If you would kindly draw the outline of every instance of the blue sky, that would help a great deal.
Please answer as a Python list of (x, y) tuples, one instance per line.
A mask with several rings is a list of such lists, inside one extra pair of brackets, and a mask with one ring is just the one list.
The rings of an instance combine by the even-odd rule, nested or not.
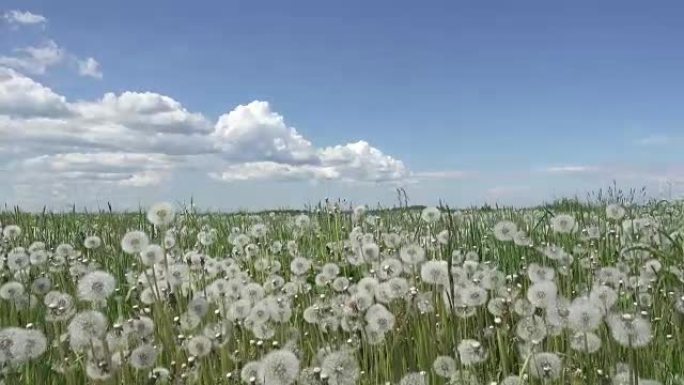
[[(377, 172), (357, 169), (366, 159), (349, 159), (357, 167), (334, 178), (309, 182), (309, 169), (293, 178), (280, 175), (226, 181), (208, 178), (185, 158), (173, 158), (173, 171), (159, 183), (122, 187), (119, 179), (104, 181), (97, 200), (117, 199), (123, 207), (160, 198), (182, 200), (193, 194), (206, 206), (230, 208), (241, 207), (299, 206), (326, 196), (338, 196), (368, 203), (391, 202), (395, 185), (403, 185), (419, 203), (433, 204), (440, 198), (460, 205), (485, 201), (525, 204), (603, 187), (614, 178), (624, 187), (647, 185), (654, 194), (663, 183), (684, 183), (684, 108), (680, 107), (684, 94), (683, 4), (671, 0), (650, 4), (638, 1), (574, 1), (561, 4), (544, 1), (494, 2), (317, 1), (205, 2), (165, 1), (163, 6), (153, 2), (29, 1), (4, 1), (2, 12), (16, 10), (46, 17), (43, 23), (17, 23), (6, 18), (0, 29), (0, 56), (7, 58), (21, 56), (21, 47), (37, 47), (52, 41), (62, 51), (62, 59), (39, 73), (5, 60), (16, 76), (26, 77), (72, 102), (100, 100), (105, 93), (150, 92), (175, 99), (188, 112), (200, 114), (214, 127), (220, 116), (256, 100), (269, 102), (266, 114), (277, 114), (318, 150), (361, 140), (405, 166), (390, 178), (367, 177)], [(13, 180), (12, 185), (0, 189), (11, 203), (30, 206), (38, 202), (93, 201), (93, 196), (25, 194), (25, 181)], [(82, 143), (66, 150), (53, 143), (26, 151), (25, 160), (41, 156), (52, 157), (43, 166), (54, 172), (54, 157), (70, 153), (107, 155)], [(36, 140), (21, 138), (8, 129), (0, 143), (0, 161), (6, 158), (5, 174), (25, 176), (32, 171), (2, 148)], [(84, 179), (43, 180), (46, 186), (70, 191)], [(98, 76), (79, 76), (78, 65), (91, 57), (98, 63)], [(243, 173), (233, 153), (219, 157), (232, 172)], [(243, 151), (252, 154), (263, 147), (251, 139)], [(292, 160), (277, 158), (275, 163), (293, 166)], [(274, 161), (266, 155), (250, 161)], [(135, 173), (135, 168), (126, 166), (122, 172)], [(126, 152), (125, 146), (106, 154)], [(204, 159), (201, 167), (218, 162)], [(59, 169), (68, 172), (71, 162)], [(137, 148), (135, 154), (149, 153)]]

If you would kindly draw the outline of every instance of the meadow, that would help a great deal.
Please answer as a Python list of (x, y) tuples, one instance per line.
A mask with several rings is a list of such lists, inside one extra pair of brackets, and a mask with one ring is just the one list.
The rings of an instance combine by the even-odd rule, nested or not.
[(163, 202), (133, 213), (25, 213), (18, 210), (1, 212), (0, 383), (6, 385), (152, 384), (367, 385), (429, 385), (602, 384), (625, 385), (684, 384), (684, 316), (684, 204), (676, 201), (654, 201), (638, 204), (619, 199), (585, 204), (573, 200), (528, 209), (496, 208), (454, 210), (447, 207), (372, 209), (330, 202), (303, 212), (243, 213), (203, 213)]

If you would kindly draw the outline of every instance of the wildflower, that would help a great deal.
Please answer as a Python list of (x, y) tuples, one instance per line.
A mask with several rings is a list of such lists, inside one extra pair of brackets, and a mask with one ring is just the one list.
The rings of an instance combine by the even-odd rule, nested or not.
[(504, 220), (499, 222), (495, 225), (493, 230), (495, 238), (500, 241), (512, 241), (518, 230), (517, 226), (513, 221)]
[(442, 245), (447, 245), (449, 241), (449, 235), (450, 237), (449, 231), (445, 229), (438, 233), (436, 237), (437, 241)]
[(70, 294), (53, 291), (46, 294), (43, 301), (47, 308), (47, 312), (45, 319), (50, 322), (55, 321), (65, 321), (71, 318), (71, 316), (75, 313), (73, 297)]
[(461, 369), (456, 371), (449, 380), (448, 385), (481, 385), (476, 374), (469, 370), (465, 369)]
[(22, 232), (22, 230), (19, 226), (15, 225), (7, 225), (7, 226), (3, 228), (2, 234), (4, 238), (9, 240), (12, 241), (18, 239)]
[(557, 294), (557, 288), (554, 282), (550, 281), (543, 281), (532, 284), (528, 289), (527, 294), (527, 298), (531, 304), (539, 308), (547, 308), (555, 302)]
[(433, 363), (433, 369), (438, 376), (445, 378), (449, 378), (455, 373), (457, 368), (455, 359), (449, 356), (438, 356)]
[(648, 320), (628, 314), (618, 315), (620, 314), (610, 314), (607, 319), (613, 339), (622, 346), (636, 348), (648, 345), (653, 337), (651, 328), (651, 324)]
[(66, 243), (62, 243), (55, 248), (55, 254), (59, 256), (61, 256), (67, 258), (71, 256), (75, 253), (74, 247), (70, 244)]
[(483, 362), (487, 357), (487, 352), (479, 341), (471, 339), (463, 339), (458, 345), (457, 350), (459, 354), (460, 360), (463, 365), (471, 365)]
[(241, 370), (240, 375), (241, 380), (246, 384), (254, 384), (259, 377), (259, 373), (261, 370), (261, 363), (258, 361), (250, 361), (245, 364)]
[(0, 298), (10, 301), (12, 301), (24, 294), (25, 290), (23, 285), (19, 282), (15, 281), (11, 281), (3, 284), (0, 288)]
[(78, 285), (78, 294), (80, 299), (87, 301), (94, 302), (106, 300), (114, 291), (116, 287), (116, 280), (112, 274), (104, 271), (96, 271), (89, 273), (79, 280)]
[(329, 385), (355, 385), (357, 382), (360, 375), (360, 371), (359, 364), (351, 353), (347, 351), (342, 350), (340, 351), (333, 352), (324, 357), (321, 366), (321, 374), (326, 376)]
[(562, 372), (562, 364), (561, 360), (557, 354), (548, 352), (540, 352), (532, 355), (529, 364), (529, 372), (532, 377), (544, 380), (555, 380), (559, 378)]
[(95, 249), (99, 248), (102, 244), (102, 240), (97, 236), (93, 235), (86, 237), (83, 243), (84, 247), (87, 249)]
[(532, 244), (532, 241), (528, 234), (524, 231), (522, 230), (518, 230), (513, 237), (513, 240), (516, 246), (528, 246)]
[(296, 226), (301, 229), (309, 227), (309, 226), (311, 222), (310, 218), (306, 215), (305, 214), (301, 214), (294, 218), (295, 227)]
[(555, 275), (555, 271), (553, 268), (540, 266), (539, 264), (533, 263), (527, 267), (527, 273), (531, 281), (535, 283), (542, 281), (552, 281)]
[(427, 385), (427, 379), (425, 374), (420, 372), (412, 372), (403, 376), (398, 385)]
[(441, 213), (439, 209), (435, 207), (427, 207), (422, 210), (421, 215), (421, 219), (427, 223), (431, 224), (434, 223), (440, 219)]
[(365, 319), (368, 325), (371, 330), (379, 331), (384, 333), (390, 331), (394, 326), (395, 320), (395, 316), (381, 304), (376, 304), (369, 307), (365, 315)]
[(258, 371), (260, 382), (266, 385), (289, 385), (294, 383), (299, 373), (299, 369), (300, 365), (299, 360), (291, 351), (285, 349), (281, 349), (270, 352), (261, 359), (261, 364)]
[(547, 333), (547, 329), (546, 325), (544, 321), (541, 317), (535, 316), (530, 316), (522, 319), (518, 321), (515, 331), (517, 336), (521, 339), (525, 341), (532, 342), (540, 342), (546, 337)]
[(23, 248), (16, 248), (9, 252), (6, 260), (7, 266), (10, 270), (14, 272), (24, 270), (30, 266), (30, 260), (29, 256)]
[(421, 278), (424, 282), (428, 284), (441, 285), (448, 285), (449, 281), (448, 265), (446, 261), (433, 260), (425, 262), (421, 266)]
[(422, 247), (417, 244), (410, 244), (405, 246), (400, 249), (400, 257), (403, 262), (410, 265), (415, 265), (421, 262), (425, 259), (425, 251)]
[(149, 243), (149, 239), (145, 233), (141, 231), (128, 231), (124, 236), (121, 241), (121, 246), (123, 251), (130, 254), (134, 254), (139, 253), (146, 248)]
[(90, 310), (92, 311), (84, 311), (77, 314), (73, 317), (68, 326), (69, 340), (71, 348), (76, 351), (80, 351), (84, 349), (90, 349), (92, 345), (93, 340), (103, 338), (107, 328), (108, 322), (105, 316), (99, 312)]
[(576, 228), (576, 221), (574, 217), (570, 215), (566, 214), (560, 214), (551, 218), (551, 227), (555, 232), (563, 234), (568, 234), (574, 232)]
[(132, 351), (129, 359), (130, 365), (134, 368), (139, 370), (144, 369), (150, 368), (155, 364), (158, 353), (156, 348), (149, 344), (142, 344), (136, 348)]
[(40, 266), (46, 264), (48, 261), (49, 256), (47, 251), (45, 250), (35, 250), (30, 254), (29, 259), (30, 264), (34, 265), (35, 266)]
[(175, 217), (175, 211), (172, 204), (165, 202), (160, 202), (151, 206), (147, 212), (147, 218), (149, 222), (156, 226), (161, 227), (166, 226), (172, 223)]
[(52, 282), (50, 278), (43, 276), (44, 277), (39, 277), (34, 280), (31, 285), (31, 292), (42, 295), (47, 294), (51, 290), (52, 286)]
[(302, 257), (295, 257), (290, 264), (290, 269), (293, 274), (299, 276), (306, 274), (311, 268), (312, 263), (309, 259)]
[(594, 333), (590, 332), (585, 333), (579, 332), (571, 336), (569, 341), (571, 349), (578, 351), (589, 353), (593, 353), (599, 350), (601, 346), (602, 342), (600, 337)]
[(580, 298), (576, 298), (569, 307), (568, 325), (573, 331), (580, 332), (591, 332), (596, 330), (602, 322), (603, 312), (599, 306), (589, 298), (582, 297)]
[(606, 216), (609, 220), (618, 221), (624, 218), (626, 211), (621, 205), (617, 204), (610, 204), (606, 206)]
[(479, 286), (473, 284), (469, 284), (461, 290), (460, 294), (464, 305), (471, 307), (477, 307), (482, 306), (487, 303), (488, 296), (487, 291), (483, 288)]
[(140, 260), (144, 266), (152, 266), (158, 263), (161, 263), (164, 259), (164, 251), (162, 247), (154, 244), (150, 244), (143, 248), (140, 254)]
[(187, 341), (186, 349), (189, 355), (198, 357), (202, 357), (207, 355), (211, 352), (212, 348), (212, 343), (210, 339), (202, 335), (198, 335), (193, 337)]
[(377, 260), (380, 256), (380, 250), (378, 245), (373, 242), (369, 242), (362, 245), (362, 253), (366, 261), (373, 261)]
[(523, 385), (524, 383), (520, 376), (514, 375), (509, 375), (503, 379), (500, 385)]
[(259, 238), (264, 238), (266, 235), (268, 230), (266, 226), (262, 223), (258, 223), (250, 227), (249, 232), (250, 235), (254, 238), (261, 239)]

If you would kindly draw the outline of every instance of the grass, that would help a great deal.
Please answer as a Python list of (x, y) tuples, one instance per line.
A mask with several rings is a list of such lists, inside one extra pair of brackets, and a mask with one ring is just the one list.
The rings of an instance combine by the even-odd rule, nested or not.
[[(520, 376), (520, 384), (613, 384), (681, 383), (678, 376), (684, 374), (682, 316), (676, 307), (683, 285), (675, 270), (683, 265), (682, 233), (684, 206), (679, 202), (625, 203), (625, 218), (608, 219), (605, 204), (581, 204), (575, 200), (529, 209), (493, 208), (453, 211), (443, 206), (435, 221), (426, 220), (422, 207), (400, 207), (390, 210), (355, 211), (317, 207), (304, 214), (292, 212), (226, 214), (180, 211), (170, 225), (154, 226), (144, 213), (25, 213), (18, 210), (0, 213), (2, 226), (17, 225), (22, 231), (18, 237), (4, 236), (1, 248), (4, 259), (37, 241), (44, 242), (51, 261), (16, 270), (3, 263), (1, 283), (20, 282), (30, 299), (28, 306), (21, 296), (0, 300), (0, 326), (36, 329), (46, 337), (48, 347), (35, 359), (10, 355), (12, 338), (0, 338), (0, 375), (6, 385), (138, 384), (170, 383), (223, 384), (250, 383), (250, 378), (241, 379), (242, 368), (279, 349), (294, 353), (300, 366), (282, 369), (280, 381), (265, 384), (288, 383), (286, 371), (301, 372), (298, 384), (336, 382), (335, 373), (324, 371), (331, 352), (350, 354), (358, 366), (358, 379), (353, 368), (339, 368), (340, 373), (360, 384), (499, 384), (508, 376)], [(600, 339), (600, 348), (591, 354), (570, 343), (576, 331), (566, 324), (554, 325), (549, 314), (565, 303), (560, 299), (547, 309), (537, 308), (530, 313), (515, 312), (516, 302), (523, 306), (532, 283), (529, 270), (534, 264), (552, 268), (558, 295), (571, 302), (598, 285), (609, 285), (618, 297), (591, 332)], [(123, 333), (125, 344), (115, 346), (101, 334), (86, 348), (72, 349), (68, 320), (53, 322), (45, 320), (50, 308), (44, 294), (31, 288), (38, 277), (49, 277), (53, 290), (74, 296), (75, 311), (95, 310), (107, 316), (109, 336)], [(215, 295), (213, 283), (223, 278), (242, 287), (254, 282), (264, 289), (269, 311), (290, 312), (277, 321), (273, 315), (264, 323), (235, 319), (234, 303), (248, 295), (244, 292), (232, 299)], [(381, 334), (363, 311), (354, 311), (350, 304), (358, 290), (357, 281), (374, 276), (381, 284), (375, 293), (363, 292), (390, 312), (394, 323), (389, 330)], [(122, 236), (132, 230), (143, 230), (152, 244), (163, 245), (171, 230), (176, 244), (164, 246), (164, 258), (150, 271), (137, 254), (122, 251)], [(108, 271), (116, 280), (116, 289), (102, 304), (79, 300), (78, 285), (90, 271)], [(410, 264), (400, 261), (398, 271), (389, 268), (401, 260), (401, 249), (415, 243), (425, 252), (425, 260), (444, 260), (450, 273), (439, 285), (428, 283), (422, 273), (424, 263)], [(614, 338), (624, 327), (606, 321), (631, 318), (647, 321), (648, 328), (635, 332), (635, 338), (650, 334), (646, 345), (638, 348)], [(510, 221), (528, 236), (529, 241), (500, 240), (493, 230), (501, 221)], [(157, 357), (143, 369), (134, 368), (133, 349), (146, 344), (153, 345)], [(470, 358), (456, 349), (463, 340), (477, 340), (483, 362), (467, 365)], [(170, 287), (166, 267), (189, 265), (190, 275), (181, 286)], [(199, 325), (187, 325), (189, 306), (196, 297), (207, 298), (208, 312), (190, 318), (199, 318)], [(142, 316), (154, 320), (153, 334), (141, 336), (123, 330)], [(540, 340), (526, 341), (521, 322), (529, 322), (535, 316), (544, 327)], [(432, 366), (438, 356), (451, 356), (457, 365), (444, 378)], [(193, 337), (207, 335), (213, 347), (207, 355), (192, 354)], [(465, 306), (463, 298), (473, 287), (483, 289), (487, 299), (481, 305)], [(290, 262), (297, 256), (310, 259), (313, 267), (299, 276), (290, 271)], [(566, 215), (576, 222), (566, 233), (552, 226), (553, 218)], [(623, 278), (613, 285), (602, 276), (601, 268), (618, 267)], [(55, 266), (57, 245), (74, 245), (62, 266)], [(100, 247), (86, 250), (83, 240), (94, 235), (103, 240)], [(337, 278), (321, 272), (325, 264), (336, 263), (340, 271)], [(540, 352), (550, 352), (561, 360), (561, 365), (543, 361)], [(491, 311), (487, 304), (495, 298), (503, 304), (500, 311)], [(381, 254), (375, 260), (366, 245), (376, 243)], [(399, 244), (384, 241), (388, 233), (398, 234)], [(311, 221), (302, 226), (294, 219), (305, 214)], [(503, 279), (499, 284), (485, 284), (493, 274)], [(253, 383), (261, 383), (265, 370), (253, 377)], [(254, 234), (256, 224), (263, 225), (264, 234)], [(210, 333), (204, 329), (206, 325), (221, 325)], [(553, 244), (557, 254), (542, 251)], [(216, 240), (206, 240), (213, 229)], [(224, 260), (234, 260), (232, 269)]]

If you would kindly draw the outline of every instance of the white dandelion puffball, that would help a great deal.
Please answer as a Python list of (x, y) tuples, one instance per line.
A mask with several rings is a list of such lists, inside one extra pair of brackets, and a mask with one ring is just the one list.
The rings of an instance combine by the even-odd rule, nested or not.
[(518, 231), (517, 226), (513, 221), (504, 220), (499, 222), (495, 225), (493, 230), (495, 238), (500, 241), (512, 241), (517, 233)]
[(86, 237), (83, 243), (84, 247), (87, 249), (94, 249), (98, 248), (102, 245), (102, 241), (100, 237), (92, 235), (87, 237)]
[(338, 351), (329, 354), (325, 357), (321, 365), (321, 374), (327, 377), (329, 385), (355, 385), (357, 382), (360, 375), (360, 368), (358, 363), (354, 356), (349, 351)]
[(415, 244), (410, 244), (405, 246), (400, 249), (400, 257), (403, 262), (410, 265), (414, 265), (418, 264), (423, 261), (424, 261), (425, 257), (425, 251), (420, 245), (413, 243)]
[(87, 274), (78, 281), (78, 295), (80, 299), (92, 302), (105, 300), (113, 293), (116, 287), (116, 280), (113, 275), (105, 271), (94, 271)]
[(438, 260), (432, 260), (426, 262), (421, 265), (421, 278), (424, 282), (428, 284), (439, 285), (448, 285), (449, 281), (448, 264), (446, 261)]
[(456, 371), (457, 367), (456, 360), (449, 356), (437, 356), (433, 363), (433, 369), (438, 376), (445, 378), (451, 378)]
[(576, 221), (574, 217), (570, 215), (566, 214), (560, 214), (551, 218), (551, 227), (555, 232), (563, 234), (568, 234), (574, 232), (576, 228)]
[(143, 249), (140, 253), (140, 259), (142, 263), (147, 266), (152, 266), (163, 261), (164, 259), (164, 251), (162, 247), (158, 245), (154, 244), (150, 244)]
[(250, 384), (254, 383), (258, 380), (261, 364), (259, 361), (250, 361), (245, 364), (241, 370), (240, 375), (241, 380), (246, 384)]
[(427, 207), (422, 210), (421, 215), (421, 219), (427, 223), (434, 223), (438, 221), (440, 219), (441, 213), (439, 209), (435, 207)]
[(403, 376), (398, 385), (427, 385), (427, 377), (424, 373), (418, 372), (412, 372)]
[(538, 308), (546, 308), (554, 304), (556, 299), (558, 290), (556, 284), (552, 281), (541, 281), (531, 285), (527, 291), (527, 298), (531, 304)]
[(10, 281), (0, 286), (0, 298), (5, 300), (12, 301), (21, 296), (25, 293), (25, 289), (23, 285), (19, 282), (15, 281)]
[(139, 253), (147, 247), (149, 243), (149, 239), (147, 235), (142, 231), (134, 230), (126, 233), (123, 237), (121, 241), (121, 246), (123, 251), (130, 254), (134, 254)]
[(484, 347), (479, 341), (471, 339), (463, 339), (459, 344), (457, 348), (459, 354), (460, 360), (463, 365), (471, 365), (483, 362), (487, 357), (487, 353)]
[(608, 324), (613, 338), (619, 344), (625, 347), (637, 348), (647, 346), (650, 342), (653, 336), (651, 328), (651, 323), (647, 320), (631, 314), (611, 314), (607, 319)]
[(129, 360), (131, 366), (136, 369), (147, 369), (153, 367), (156, 361), (158, 353), (156, 348), (149, 344), (143, 344), (134, 349), (131, 353)]
[(208, 338), (202, 335), (198, 335), (190, 339), (187, 343), (186, 349), (189, 355), (193, 356), (202, 357), (207, 355), (211, 352), (212, 348), (212, 341)]
[(622, 219), (625, 217), (626, 211), (624, 207), (618, 204), (610, 204), (606, 206), (606, 217), (611, 220), (617, 221)]
[(559, 378), (562, 372), (562, 362), (560, 358), (557, 354), (548, 352), (540, 352), (532, 355), (529, 364), (529, 372), (532, 377), (547, 380), (555, 380)]
[(72, 349), (79, 352), (83, 349), (91, 349), (93, 341), (103, 338), (108, 326), (107, 318), (101, 312), (89, 310), (81, 312), (75, 315), (71, 320), (68, 326), (69, 342)]
[(173, 222), (175, 215), (175, 211), (173, 205), (167, 202), (160, 202), (151, 206), (147, 213), (147, 218), (149, 222), (159, 227), (166, 226)]
[(7, 226), (3, 228), (2, 234), (4, 238), (10, 240), (14, 240), (18, 238), (21, 235), (22, 231), (20, 227), (16, 225), (7, 225)]
[(300, 364), (298, 359), (293, 352), (285, 349), (271, 351), (261, 359), (261, 364), (258, 370), (260, 383), (271, 385), (290, 385), (294, 383), (299, 373)]

